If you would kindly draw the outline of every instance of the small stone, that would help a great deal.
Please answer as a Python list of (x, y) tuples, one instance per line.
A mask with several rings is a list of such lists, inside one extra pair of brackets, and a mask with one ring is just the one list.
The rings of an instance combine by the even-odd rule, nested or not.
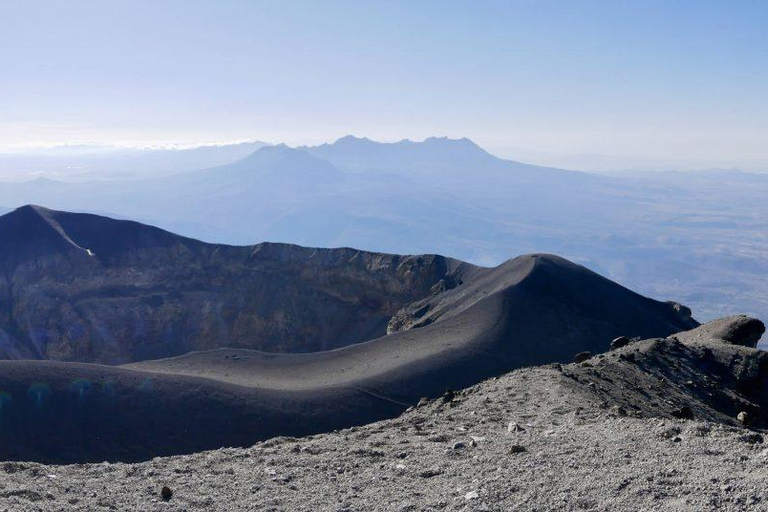
[(677, 435), (681, 433), (681, 429), (677, 427), (672, 427), (663, 431), (659, 434), (661, 438), (668, 439), (672, 439), (676, 437)]
[(517, 454), (527, 452), (527, 450), (524, 446), (518, 445), (512, 445), (509, 449), (509, 453), (512, 454)]
[(573, 360), (574, 363), (581, 363), (591, 358), (592, 357), (592, 353), (588, 351), (578, 352), (574, 357)]
[(462, 442), (457, 442), (453, 444), (452, 448), (453, 450), (457, 450), (466, 448), (466, 444)]
[(749, 418), (750, 420), (748, 413), (745, 411), (740, 411), (737, 416), (737, 420), (743, 425), (747, 425), (749, 422)]
[(465, 500), (473, 500), (479, 498), (479, 493), (476, 491), (470, 491), (465, 494)]
[(161, 491), (161, 494), (160, 492), (162, 498), (167, 501), (170, 500), (173, 494), (172, 490), (167, 486), (164, 486)]
[(509, 433), (516, 432), (524, 432), (527, 430), (516, 422), (510, 422), (507, 429)]

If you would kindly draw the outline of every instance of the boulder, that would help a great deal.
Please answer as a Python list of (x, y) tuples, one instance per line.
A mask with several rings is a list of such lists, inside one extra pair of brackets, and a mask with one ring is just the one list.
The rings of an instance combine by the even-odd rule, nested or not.
[(755, 348), (766, 329), (763, 322), (755, 318), (749, 317), (745, 315), (736, 315), (712, 321), (692, 330), (680, 333), (676, 335), (682, 342), (690, 342), (700, 340), (714, 339), (729, 344)]
[(623, 347), (631, 343), (631, 341), (628, 337), (624, 336), (621, 336), (616, 338), (611, 342), (610, 347), (611, 350), (615, 350)]
[(592, 357), (592, 353), (588, 351), (584, 351), (576, 354), (575, 355), (573, 359), (573, 362), (578, 364), (583, 362), (591, 358)]

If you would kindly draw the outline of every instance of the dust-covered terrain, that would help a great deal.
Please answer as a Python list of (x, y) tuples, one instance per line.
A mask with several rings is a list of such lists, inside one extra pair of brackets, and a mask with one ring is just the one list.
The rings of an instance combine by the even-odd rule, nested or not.
[(226, 449), (153, 460), (137, 464), (85, 464), (57, 466), (7, 461), (0, 469), (0, 501), (7, 510), (166, 510), (170, 511), (213, 510), (398, 510), (768, 510), (768, 490), (764, 484), (768, 454), (761, 429), (766, 425), (768, 354), (750, 347), (764, 328), (760, 322), (743, 317), (734, 317), (683, 335), (635, 342), (576, 364), (552, 365), (518, 370), (471, 387), (422, 402), (394, 419), (301, 439), (280, 437), (242, 449)]

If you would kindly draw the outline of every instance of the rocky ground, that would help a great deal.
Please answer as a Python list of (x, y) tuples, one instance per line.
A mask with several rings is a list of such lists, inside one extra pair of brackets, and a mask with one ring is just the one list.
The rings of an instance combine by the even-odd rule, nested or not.
[(641, 341), (579, 363), (523, 369), (420, 405), (397, 418), (347, 430), (300, 439), (276, 438), (245, 449), (226, 449), (153, 460), (137, 464), (86, 464), (61, 466), (8, 462), (0, 466), (0, 510), (18, 511), (93, 510), (181, 511), (310, 510), (348, 511), (379, 510), (604, 510), (768, 510), (768, 448), (757, 425), (762, 425), (767, 353), (729, 344), (706, 335)]

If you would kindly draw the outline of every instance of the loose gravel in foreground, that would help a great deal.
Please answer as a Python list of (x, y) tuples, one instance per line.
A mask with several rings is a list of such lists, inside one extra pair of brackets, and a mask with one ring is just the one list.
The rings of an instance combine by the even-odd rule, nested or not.
[[(259, 510), (284, 511), (553, 510), (631, 511), (640, 510), (768, 510), (768, 450), (760, 433), (727, 422), (676, 419), (659, 410), (646, 417), (640, 399), (652, 393), (657, 377), (649, 374), (647, 383), (637, 379), (642, 373), (622, 355), (633, 349), (642, 362), (643, 350), (629, 348), (580, 365), (552, 366), (520, 370), (442, 399), (427, 401), (396, 419), (302, 439), (277, 438), (245, 449), (225, 449), (134, 464), (89, 464), (58, 466), (11, 462), (0, 465), (0, 510), (16, 511), (99, 510), (174, 511), (244, 511)], [(669, 344), (645, 346), (652, 356)], [(172, 493), (167, 500), (160, 496), (164, 486)], [(681, 375), (690, 376), (690, 368), (680, 367)]]

